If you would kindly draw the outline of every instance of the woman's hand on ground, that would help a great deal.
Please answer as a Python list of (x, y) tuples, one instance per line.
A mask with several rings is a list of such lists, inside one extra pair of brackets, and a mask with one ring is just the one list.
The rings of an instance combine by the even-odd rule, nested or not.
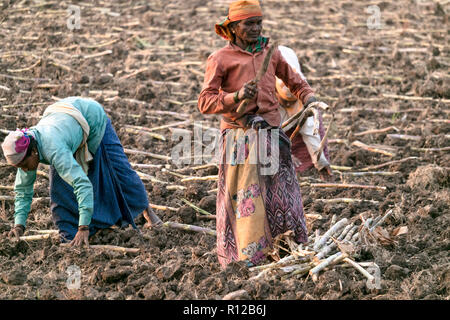
[(332, 181), (333, 179), (333, 174), (331, 169), (330, 166), (327, 166), (323, 168), (319, 171), (319, 173), (321, 180), (326, 181)]
[(74, 238), (70, 243), (70, 246), (73, 246), (78, 247), (84, 245), (82, 244), (86, 244), (87, 248), (89, 245), (89, 230), (78, 230)]
[(20, 236), (21, 236), (24, 234), (25, 228), (23, 225), (17, 224), (19, 225), (15, 225), (14, 228), (9, 231), (8, 236), (10, 238), (14, 238), (18, 241), (20, 240)]

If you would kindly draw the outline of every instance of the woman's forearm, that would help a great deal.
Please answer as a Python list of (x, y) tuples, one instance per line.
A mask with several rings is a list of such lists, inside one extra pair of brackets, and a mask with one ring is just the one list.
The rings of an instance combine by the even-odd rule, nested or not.
[(25, 226), (31, 206), (32, 200), (34, 193), (34, 183), (36, 179), (36, 171), (30, 171), (26, 172), (19, 168), (17, 171), (14, 190), (15, 192), (15, 204), (14, 223), (15, 225), (19, 224)]

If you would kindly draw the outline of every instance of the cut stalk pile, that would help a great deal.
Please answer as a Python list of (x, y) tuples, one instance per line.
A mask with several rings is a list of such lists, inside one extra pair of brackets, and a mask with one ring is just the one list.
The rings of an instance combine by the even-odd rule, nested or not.
[(369, 271), (379, 270), (378, 266), (372, 262), (366, 262), (360, 263), (355, 261), (354, 257), (359, 248), (364, 244), (367, 235), (371, 235), (376, 228), (381, 225), (392, 212), (392, 209), (383, 216), (376, 219), (369, 218), (359, 225), (357, 225), (355, 220), (344, 218), (336, 222), (331, 224), (330, 228), (321, 236), (317, 230), (314, 234), (310, 235), (307, 243), (301, 244), (291, 250), (290, 254), (273, 263), (250, 268), (253, 275), (249, 280), (256, 280), (271, 276), (278, 275), (285, 279), (295, 276), (300, 277), (307, 275), (315, 282), (324, 270), (332, 268), (338, 264), (346, 264), (354, 268), (366, 278), (368, 287), (374, 289), (380, 289), (379, 285), (380, 281), (379, 276), (374, 275), (364, 268), (363, 265), (369, 265), (373, 267)]

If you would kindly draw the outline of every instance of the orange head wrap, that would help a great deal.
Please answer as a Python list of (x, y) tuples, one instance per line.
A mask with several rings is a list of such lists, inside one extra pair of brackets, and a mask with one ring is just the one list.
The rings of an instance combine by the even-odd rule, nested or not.
[(228, 26), (231, 22), (243, 20), (253, 17), (262, 16), (262, 11), (258, 0), (238, 0), (240, 1), (235, 1), (230, 4), (227, 18), (221, 23), (215, 25), (215, 29), (216, 33), (225, 39), (229, 41), (233, 40), (234, 36), (232, 35), (230, 30)]

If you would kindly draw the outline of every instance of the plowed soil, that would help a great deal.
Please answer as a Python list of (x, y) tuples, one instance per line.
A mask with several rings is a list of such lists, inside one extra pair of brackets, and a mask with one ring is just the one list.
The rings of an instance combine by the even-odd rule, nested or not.
[[(306, 276), (283, 279), (275, 276), (250, 282), (251, 272), (241, 263), (233, 263), (223, 271), (217, 261), (214, 236), (165, 228), (161, 230), (144, 228), (143, 216), (136, 219), (142, 235), (130, 228), (105, 230), (91, 238), (91, 244), (108, 244), (140, 249), (139, 253), (61, 247), (56, 239), (14, 242), (0, 238), (0, 299), (219, 299), (233, 291), (245, 288), (250, 299), (448, 299), (450, 282), (449, 163), (449, 89), (448, 1), (380, 1), (376, 2), (264, 0), (264, 35), (296, 50), (305, 75), (319, 98), (333, 109), (323, 114), (327, 126), (333, 111), (335, 118), (328, 138), (332, 165), (349, 168), (334, 170), (335, 183), (385, 186), (385, 190), (354, 188), (319, 188), (304, 184), (301, 188), (306, 214), (320, 214), (322, 219), (309, 220), (310, 234), (319, 228), (322, 233), (330, 227), (332, 217), (377, 217), (394, 210), (382, 226), (387, 232), (407, 226), (407, 233), (395, 237), (389, 243), (379, 242), (362, 245), (354, 260), (375, 262), (381, 270), (381, 289), (368, 289), (364, 277), (353, 268), (335, 266), (321, 273), (316, 283)], [(153, 131), (165, 137), (165, 141), (146, 134), (127, 131), (126, 124), (151, 128), (190, 119), (205, 127), (219, 128), (219, 117), (200, 114), (197, 107), (207, 56), (227, 43), (214, 33), (214, 24), (221, 21), (227, 12), (228, 1), (113, 1), (73, 2), (80, 10), (80, 26), (75, 28), (66, 4), (55, 1), (10, 1), (3, 1), (0, 13), (0, 128), (2, 141), (6, 131), (36, 124), (45, 107), (60, 98), (79, 95), (94, 98), (104, 106), (125, 148), (171, 156), (171, 150), (178, 142), (171, 139), (173, 131), (168, 128)], [(215, 229), (215, 220), (200, 219), (194, 210), (180, 199), (186, 199), (215, 215), (215, 181), (182, 182), (163, 168), (190, 176), (217, 175), (217, 168), (192, 169), (197, 163), (178, 167), (171, 162), (146, 155), (129, 154), (131, 163), (162, 165), (158, 167), (135, 169), (159, 180), (144, 180), (151, 204), (171, 207), (179, 210), (154, 210), (162, 219)], [(27, 225), (27, 234), (35, 234), (32, 230), (55, 229), (51, 218), (47, 177), (39, 175), (35, 188), (35, 197), (45, 198), (33, 202)], [(15, 170), (2, 164), (0, 168), (0, 195), (13, 196)], [(13, 223), (13, 201), (0, 201), (0, 232), (8, 231)], [(369, 171), (389, 171), (391, 175), (352, 176), (348, 172), (361, 172), (364, 168), (404, 159)], [(77, 266), (81, 273), (80, 289), (70, 289), (70, 266)], [(300, 182), (319, 182), (317, 173), (312, 170), (299, 176)], [(357, 140), (382, 150), (385, 154), (365, 150), (351, 143)], [(322, 199), (352, 198), (361, 201), (329, 203)], [(194, 131), (192, 123), (173, 127)], [(363, 133), (373, 129), (387, 129), (381, 132)]]

